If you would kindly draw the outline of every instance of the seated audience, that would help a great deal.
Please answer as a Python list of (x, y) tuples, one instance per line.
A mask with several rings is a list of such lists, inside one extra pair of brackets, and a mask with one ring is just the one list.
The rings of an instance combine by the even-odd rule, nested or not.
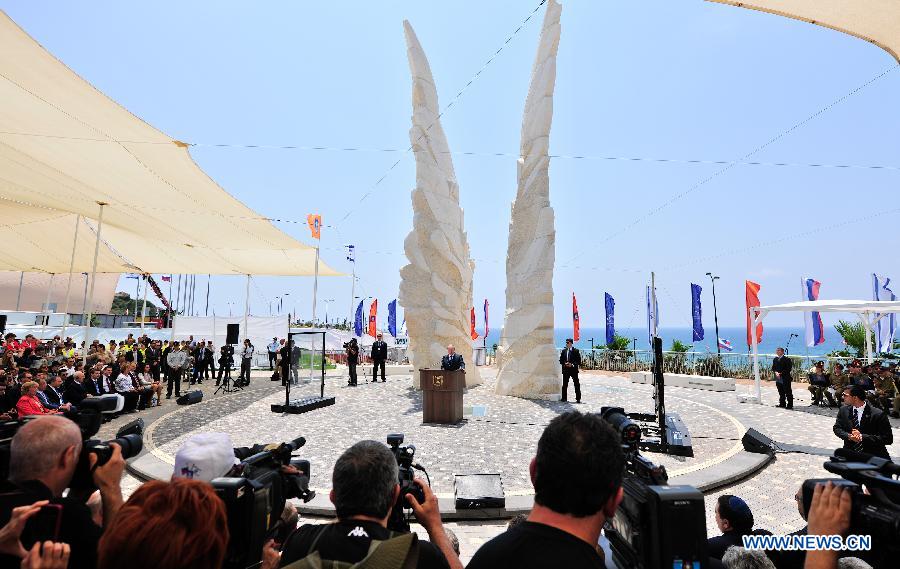
[(22, 394), (16, 405), (16, 408), (19, 418), (34, 415), (50, 415), (60, 413), (60, 411), (51, 409), (44, 407), (37, 395), (38, 391), (38, 383), (33, 381), (26, 381), (22, 386)]
[[(72, 410), (72, 404), (66, 400), (62, 386), (63, 382), (63, 378), (58, 375), (54, 375), (46, 386), (42, 390), (47, 401), (46, 406), (52, 409), (57, 409), (65, 411)], [(46, 373), (39, 373), (39, 376), (46, 376)]]
[(468, 566), (472, 569), (493, 568), (541, 568), (550, 567), (583, 568), (604, 568), (605, 561), (597, 546), (602, 528), (606, 520), (612, 517), (622, 499), (623, 491), (621, 487), (624, 465), (624, 456), (618, 436), (612, 428), (597, 415), (571, 411), (555, 417), (544, 431), (538, 443), (536, 457), (530, 462), (530, 476), (535, 489), (534, 506), (527, 519), (486, 543), (476, 553)]
[(153, 395), (156, 395), (156, 406), (160, 406), (162, 397), (162, 384), (158, 379), (154, 379), (151, 369), (151, 364), (145, 363), (143, 366), (143, 370), (137, 377), (140, 387), (144, 392), (147, 404), (149, 404), (152, 400)]
[[(9, 480), (0, 482), (0, 525), (8, 520), (13, 508), (43, 500), (63, 506), (58, 540), (71, 546), (71, 568), (88, 569), (96, 566), (97, 547), (102, 529), (93, 523), (90, 511), (84, 502), (85, 495), (79, 501), (71, 490), (66, 497), (62, 497), (74, 476), (82, 448), (81, 432), (75, 422), (63, 417), (38, 417), (21, 426), (11, 441)], [(92, 473), (93, 482), (101, 493), (105, 520), (113, 520), (122, 502), (122, 497), (120, 484), (125, 464), (118, 445), (113, 444), (113, 455), (105, 465), (96, 467), (96, 455), (90, 453), (88, 466)], [(23, 535), (22, 542), (26, 550), (33, 546), (36, 537)]]
[(810, 384), (808, 388), (812, 395), (812, 405), (823, 405), (823, 398), (827, 399), (829, 406), (835, 406), (835, 402), (831, 393), (827, 389), (831, 383), (829, 374), (825, 372), (824, 365), (824, 361), (820, 361), (816, 363), (812, 372), (808, 374), (808, 379)]
[[(356, 564), (368, 555), (373, 540), (385, 541), (395, 536), (387, 528), (387, 522), (400, 494), (397, 460), (385, 444), (374, 441), (362, 441), (353, 445), (340, 456), (334, 466), (330, 499), (334, 503), (338, 521), (331, 524), (305, 524), (289, 536), (284, 545), (281, 562), (282, 567), (316, 552), (321, 559)], [(427, 532), (431, 542), (425, 541), (418, 542), (418, 562), (416, 567), (425, 568), (451, 567), (461, 569), (461, 564), (444, 531), (436, 498), (427, 485), (417, 480), (425, 495), (425, 502), (421, 505), (410, 494), (406, 498), (418, 521)]]
[(867, 403), (865, 390), (857, 384), (844, 389), (843, 398), (845, 405), (839, 409), (833, 431), (837, 437), (844, 441), (844, 448), (852, 451), (861, 452), (890, 459), (886, 446), (893, 444), (893, 434), (888, 415), (881, 410)]
[[(95, 394), (90, 392), (84, 382), (84, 372), (77, 372), (65, 386), (64, 395), (64, 399), (72, 403), (76, 406), (89, 397), (93, 397)], [(99, 379), (100, 370), (94, 370), (91, 375), (96, 374)]]

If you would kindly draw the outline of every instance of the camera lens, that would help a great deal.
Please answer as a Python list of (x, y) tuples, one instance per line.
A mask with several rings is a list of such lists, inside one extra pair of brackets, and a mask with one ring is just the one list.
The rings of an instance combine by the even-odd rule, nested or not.
[(627, 416), (622, 408), (604, 408), (601, 413), (601, 418), (607, 422), (619, 433), (622, 443), (628, 445), (634, 445), (640, 442), (642, 434), (640, 427)]
[(139, 454), (142, 449), (142, 439), (141, 435), (131, 434), (109, 441), (118, 444), (121, 448), (121, 452), (124, 459), (129, 459)]

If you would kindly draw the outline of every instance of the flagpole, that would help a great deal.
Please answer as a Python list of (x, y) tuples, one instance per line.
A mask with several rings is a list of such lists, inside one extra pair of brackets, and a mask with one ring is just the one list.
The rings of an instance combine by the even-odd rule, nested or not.
[(145, 322), (147, 307), (147, 291), (149, 288), (149, 278), (147, 278), (147, 283), (145, 283), (142, 309), (141, 316), (141, 332), (143, 336), (145, 326)]
[(136, 275), (136, 291), (134, 301), (134, 305), (133, 320), (137, 315), (138, 309), (138, 305), (140, 293), (140, 275)]
[(249, 338), (248, 323), (249, 308), (250, 304), (249, 298), (250, 282), (250, 276), (251, 275), (247, 274), (246, 288), (245, 293), (245, 307), (243, 323), (244, 321), (244, 338), (245, 340)]
[(355, 271), (356, 266), (355, 263), (355, 247), (353, 250), (353, 260), (351, 261), (353, 265), (352, 276), (351, 293), (350, 316), (349, 320), (353, 320), (354, 316), (355, 287), (355, 280), (356, 282)]
[(208, 316), (209, 308), (210, 283), (211, 279), (211, 274), (208, 274), (207, 291), (206, 295), (205, 312), (205, 316)]
[(172, 284), (173, 276), (170, 272), (169, 277), (169, 288), (168, 301), (169, 305), (167, 323), (171, 327), (172, 325), (173, 309)]
[(69, 273), (65, 299), (64, 308), (64, 316), (63, 325), (61, 333), (61, 340), (65, 341), (66, 336), (65, 335), (67, 326), (70, 295), (76, 250), (77, 239), (79, 230), (81, 216), (79, 213), (76, 217), (75, 231), (73, 241), (72, 253), (70, 261)]
[(95, 244), (95, 249), (90, 282), (90, 288), (89, 297), (91, 304), (87, 310), (87, 316), (84, 339), (83, 340), (84, 345), (82, 357), (83, 357), (83, 367), (87, 368), (87, 356), (92, 315), (95, 280), (101, 235), (104, 207), (107, 203), (102, 201), (97, 203), (100, 209), (99, 213)]
[(182, 276), (180, 273), (178, 276), (178, 284), (176, 290), (176, 296), (175, 300), (173, 304), (173, 309), (176, 313), (179, 310), (180, 306), (181, 284)]
[(40, 341), (43, 341), (47, 323), (48, 323), (49, 319), (49, 307), (50, 299), (53, 283), (54, 274), (50, 272), (50, 281), (47, 292), (46, 301), (42, 309), (42, 325)]
[(317, 284), (319, 264), (319, 251), (320, 239), (321, 238), (317, 239), (316, 254), (315, 266), (314, 281), (313, 295), (312, 316), (312, 323), (315, 328), (316, 324)]
[(20, 271), (20, 281), (19, 283), (16, 304), (16, 311), (19, 311), (20, 307), (20, 303), (24, 277), (24, 271)]

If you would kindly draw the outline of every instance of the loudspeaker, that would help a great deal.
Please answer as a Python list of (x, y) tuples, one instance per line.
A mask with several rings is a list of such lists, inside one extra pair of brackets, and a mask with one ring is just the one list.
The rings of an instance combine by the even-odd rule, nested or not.
[(6, 331), (5, 330), (7, 322), (7, 316), (6, 314), (2, 314), (1, 316), (0, 314), (0, 334), (1, 334)]
[(201, 402), (203, 397), (203, 392), (199, 390), (195, 390), (184, 394), (176, 400), (177, 404), (182, 405), (189, 405)]
[(239, 342), (239, 324), (227, 324), (226, 344), (231, 345), (237, 345)]
[(772, 440), (766, 436), (752, 428), (750, 428), (745, 434), (742, 439), (742, 444), (747, 452), (762, 454), (768, 454), (773, 455), (775, 451), (775, 446)]
[(505, 497), (500, 474), (474, 474), (470, 475), (455, 475), (455, 498), (457, 510), (466, 509), (499, 508), (505, 508)]

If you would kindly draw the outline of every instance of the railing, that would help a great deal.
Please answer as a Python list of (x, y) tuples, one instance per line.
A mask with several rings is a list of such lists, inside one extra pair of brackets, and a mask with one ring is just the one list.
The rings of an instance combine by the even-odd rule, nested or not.
[[(752, 374), (752, 356), (745, 353), (725, 353), (721, 354), (702, 352), (663, 352), (663, 372), (668, 373), (676, 373), (719, 377), (750, 378)], [(652, 362), (652, 352), (645, 350), (619, 350), (595, 349), (581, 351), (582, 369), (602, 370), (619, 372), (650, 371)], [(794, 377), (803, 379), (817, 361), (826, 361), (826, 370), (831, 370), (834, 363), (842, 363), (845, 367), (853, 358), (818, 356), (801, 356), (789, 355), (793, 362)], [(760, 377), (765, 380), (772, 380), (771, 364), (774, 354), (759, 354)], [(493, 362), (495, 357), (494, 349), (488, 348), (488, 362)]]

